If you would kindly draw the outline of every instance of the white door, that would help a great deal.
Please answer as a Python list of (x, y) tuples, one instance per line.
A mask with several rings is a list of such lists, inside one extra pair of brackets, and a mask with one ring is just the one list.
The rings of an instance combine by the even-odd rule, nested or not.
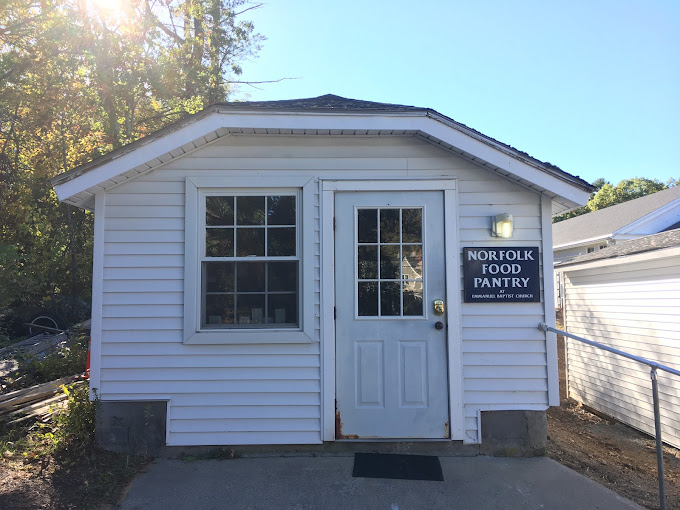
[(432, 304), (436, 300), (445, 301), (445, 260), (443, 191), (412, 192), (337, 192), (335, 200), (336, 377), (336, 438), (449, 438), (447, 359), (445, 314), (437, 315)]

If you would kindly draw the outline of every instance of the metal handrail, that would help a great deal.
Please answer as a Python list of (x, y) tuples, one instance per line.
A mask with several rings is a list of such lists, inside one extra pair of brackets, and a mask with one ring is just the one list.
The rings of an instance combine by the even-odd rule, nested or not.
[(544, 332), (552, 332), (604, 350), (632, 360), (646, 365), (651, 367), (650, 375), (652, 383), (653, 400), (655, 423), (655, 432), (659, 488), (660, 510), (666, 510), (666, 504), (662, 441), (658, 389), (657, 371), (661, 370), (675, 375), (680, 376), (680, 371), (651, 360), (631, 354), (591, 340), (552, 327), (542, 322), (538, 324), (538, 329)]

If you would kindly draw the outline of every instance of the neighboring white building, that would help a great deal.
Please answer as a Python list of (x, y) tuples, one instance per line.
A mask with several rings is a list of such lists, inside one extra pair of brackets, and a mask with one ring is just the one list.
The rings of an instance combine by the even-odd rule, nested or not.
[[(123, 449), (151, 440), (142, 432), (155, 422), (166, 445), (312, 444), (345, 439), (438, 439), (478, 444), (482, 437), (508, 438), (507, 419), (485, 421), (485, 416), (505, 411), (515, 416), (543, 416), (548, 406), (559, 404), (555, 341), (536, 329), (539, 322), (554, 324), (552, 269), (552, 215), (585, 204), (592, 189), (586, 182), (481, 134), (430, 109), (350, 100), (331, 95), (303, 100), (220, 104), (53, 179), (60, 200), (95, 211), (91, 389), (101, 398), (100, 443)], [(518, 274), (522, 260), (535, 272), (536, 294), (518, 293), (519, 298), (535, 297), (532, 302), (492, 302), (463, 303), (462, 248), (500, 250), (516, 262), (491, 266), (490, 271)], [(491, 217), (501, 214), (514, 216), (514, 232), (509, 240), (491, 236)], [(493, 277), (483, 284), (526, 285), (525, 279)], [(434, 300), (444, 300), (444, 315), (435, 314)]]
[(625, 240), (638, 238), (673, 228), (680, 222), (680, 186), (676, 186), (658, 192), (556, 223), (553, 226), (553, 242), (555, 263), (581, 255), (594, 252)]
[[(581, 255), (592, 253), (624, 241), (680, 227), (680, 185), (648, 195), (553, 224), (553, 250), (555, 263), (565, 261)], [(559, 271), (555, 271), (556, 296), (555, 309), (562, 308), (562, 296), (561, 277)]]
[[(574, 258), (555, 265), (564, 278), (564, 313), (565, 329), (569, 332), (666, 365), (680, 370), (680, 228), (669, 231), (622, 242), (598, 252)], [(653, 435), (654, 424), (649, 367), (573, 340), (566, 340), (568, 395), (631, 426)], [(659, 370), (658, 375), (663, 440), (680, 448), (680, 378)]]

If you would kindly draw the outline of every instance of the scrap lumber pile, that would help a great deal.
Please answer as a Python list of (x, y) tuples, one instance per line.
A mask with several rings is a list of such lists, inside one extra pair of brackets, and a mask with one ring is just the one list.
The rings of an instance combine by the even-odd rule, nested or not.
[[(60, 379), (4, 394), (0, 394), (0, 422), (14, 424), (33, 419), (42, 419), (48, 416), (60, 405), (64, 405), (68, 397), (59, 389), (62, 385), (71, 383), (77, 380), (77, 376), (68, 376)], [(85, 384), (81, 380), (75, 384)]]
[(0, 350), (0, 359), (12, 358), (19, 356), (29, 356), (40, 357), (64, 347), (68, 346), (70, 343), (69, 335), (65, 332), (57, 334), (43, 333), (31, 337)]

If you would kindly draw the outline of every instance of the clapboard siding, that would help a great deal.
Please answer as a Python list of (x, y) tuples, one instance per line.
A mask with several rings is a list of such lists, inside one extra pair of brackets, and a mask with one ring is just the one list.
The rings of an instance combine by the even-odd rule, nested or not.
[[(675, 257), (666, 257), (660, 252), (644, 261), (611, 260), (608, 264), (586, 269), (564, 267), (566, 325), (568, 332), (680, 369), (680, 316), (678, 312), (680, 301), (680, 261)], [(588, 405), (650, 434), (655, 433), (649, 368), (638, 363), (574, 341), (568, 340), (567, 359), (570, 394)], [(680, 446), (680, 416), (676, 413), (680, 403), (680, 378), (660, 371), (658, 375), (663, 440), (675, 446)]]
[[(225, 136), (204, 147), (107, 191), (104, 223), (100, 397), (105, 400), (168, 399), (168, 445), (287, 443), (316, 443), (321, 439), (321, 360), (319, 343), (303, 344), (189, 345), (182, 344), (183, 312), (185, 178), (190, 177), (240, 177), (252, 175), (265, 181), (270, 176), (306, 176), (317, 179), (415, 178), (458, 179), (460, 247), (494, 244), (489, 235), (490, 215), (509, 212), (516, 219), (512, 246), (541, 246), (541, 196), (414, 137), (337, 137)], [(463, 305), (461, 350), (464, 362), (464, 423), (466, 442), (478, 441), (478, 409), (546, 408), (548, 400), (545, 337), (535, 326), (544, 319), (542, 304), (508, 304), (504, 311), (496, 305)], [(320, 198), (317, 186), (311, 211), (305, 211), (304, 221), (314, 222), (314, 301), (316, 341), (320, 340), (320, 228)]]

